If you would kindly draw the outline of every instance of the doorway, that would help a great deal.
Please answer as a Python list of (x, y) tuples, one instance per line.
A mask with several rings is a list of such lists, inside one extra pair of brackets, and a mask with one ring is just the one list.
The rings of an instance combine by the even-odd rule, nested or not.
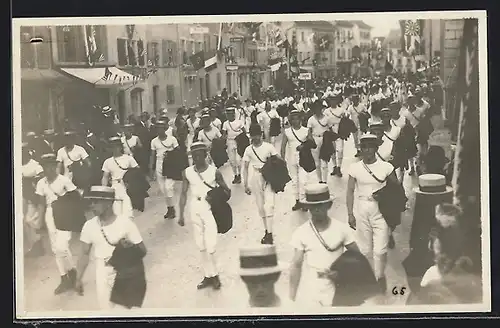
[(210, 78), (208, 72), (205, 76), (206, 92), (207, 99), (209, 98), (211, 93), (210, 92)]
[(125, 92), (122, 90), (118, 92), (118, 113), (120, 124), (124, 124), (126, 113), (125, 96)]

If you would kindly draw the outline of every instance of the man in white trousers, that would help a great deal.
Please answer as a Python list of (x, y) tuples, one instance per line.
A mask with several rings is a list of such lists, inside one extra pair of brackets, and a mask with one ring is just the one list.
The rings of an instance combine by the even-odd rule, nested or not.
[[(167, 152), (173, 150), (179, 146), (177, 139), (169, 131), (172, 129), (166, 121), (158, 121), (155, 125), (159, 134), (151, 142), (151, 151), (150, 168), (151, 176), (155, 178), (158, 182), (162, 195), (166, 197), (167, 211), (163, 218), (168, 219), (172, 219), (176, 216), (174, 204), (174, 182), (171, 178), (164, 177), (162, 172), (164, 155), (165, 157)], [(153, 172), (152, 164), (156, 162), (155, 171)]]
[(223, 123), (222, 130), (222, 134), (226, 139), (228, 158), (234, 174), (233, 184), (240, 184), (242, 180), (241, 179), (241, 159), (237, 151), (236, 137), (242, 133), (246, 133), (245, 127), (245, 123), (243, 120), (235, 118), (236, 114), (236, 110), (233, 106), (226, 109), (226, 114), (227, 120)]
[(312, 149), (312, 154), (315, 161), (316, 167), (317, 176), (320, 183), (327, 183), (328, 167), (328, 162), (320, 158), (320, 150), (323, 143), (323, 136), (326, 131), (330, 129), (330, 121), (328, 117), (323, 114), (323, 109), (321, 104), (314, 103), (311, 109), (309, 109), (313, 111), (313, 115), (308, 119), (307, 126), (309, 130), (309, 136), (313, 138), (317, 146), (315, 149)]
[[(272, 189), (270, 184), (265, 181), (262, 175), (261, 170), (269, 157), (279, 155), (273, 145), (262, 140), (262, 130), (259, 124), (255, 124), (250, 127), (251, 144), (246, 149), (243, 156), (243, 175), (245, 187), (245, 192), (249, 195), (254, 193), (259, 213), (263, 221), (265, 232), (264, 236), (261, 240), (261, 244), (273, 244), (273, 222), (275, 206), (275, 193)], [(248, 170), (251, 168), (251, 172)]]
[[(338, 133), (341, 119), (347, 115), (347, 108), (345, 104), (342, 100), (342, 96), (338, 95), (329, 99), (329, 107), (325, 109), (324, 113), (329, 119), (329, 124), (331, 128), (334, 133)], [(333, 169), (331, 176), (335, 176), (342, 177), (341, 167), (343, 162), (344, 140), (338, 137), (333, 143), (334, 151), (332, 155)]]
[(299, 164), (299, 155), (300, 147), (306, 142), (309, 137), (309, 132), (307, 128), (302, 125), (302, 112), (298, 110), (292, 110), (289, 115), (289, 119), (291, 126), (285, 129), (281, 147), (281, 157), (287, 161), (290, 174), (292, 179), (296, 202), (292, 209), (294, 211), (301, 209), (305, 209), (302, 205), (302, 203), (305, 199), (305, 186), (307, 177), (307, 173)]
[(208, 148), (203, 142), (194, 142), (191, 146), (191, 153), (194, 164), (183, 171), (183, 181), (179, 207), (180, 210), (179, 225), (184, 227), (185, 221), (184, 214), (187, 201), (187, 193), (190, 192), (190, 216), (193, 226), (193, 232), (196, 244), (200, 250), (204, 272), (204, 278), (197, 286), (198, 289), (211, 287), (217, 290), (221, 288), (221, 283), (215, 255), (216, 251), (217, 237), (217, 225), (214, 217), (211, 211), (211, 207), (207, 199), (207, 193), (213, 188), (220, 186), (231, 196), (231, 191), (225, 182), (223, 176), (217, 168), (207, 162)]
[(43, 168), (44, 177), (38, 181), (35, 192), (41, 199), (38, 206), (38, 213), (44, 215), (52, 251), (55, 256), (57, 267), (61, 277), (61, 281), (54, 292), (56, 295), (68, 291), (74, 287), (76, 279), (76, 271), (74, 266), (72, 254), (70, 250), (69, 245), (72, 235), (72, 231), (64, 231), (56, 229), (52, 208), (52, 203), (62, 196), (69, 192), (76, 190), (76, 187), (68, 177), (61, 175), (57, 173), (57, 166), (58, 162), (55, 154), (46, 154), (41, 157), (41, 164)]
[(381, 160), (377, 158), (376, 153), (380, 144), (380, 140), (375, 134), (365, 134), (360, 138), (361, 160), (350, 165), (348, 172), (349, 176), (346, 198), (349, 225), (357, 230), (357, 244), (360, 250), (373, 265), (374, 273), (380, 285), (381, 292), (385, 293), (387, 287), (386, 283), (385, 274), (389, 241), (391, 233), (390, 229), (381, 213), (377, 202), (373, 197), (373, 193), (385, 186), (387, 179), (391, 179), (393, 182), (398, 183), (393, 166), (389, 163)]

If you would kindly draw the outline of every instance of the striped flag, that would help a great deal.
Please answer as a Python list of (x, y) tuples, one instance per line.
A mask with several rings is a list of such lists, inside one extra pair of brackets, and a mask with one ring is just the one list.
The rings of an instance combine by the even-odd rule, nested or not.
[(217, 66), (217, 51), (211, 51), (205, 54), (204, 67), (207, 72), (212, 70), (216, 68)]

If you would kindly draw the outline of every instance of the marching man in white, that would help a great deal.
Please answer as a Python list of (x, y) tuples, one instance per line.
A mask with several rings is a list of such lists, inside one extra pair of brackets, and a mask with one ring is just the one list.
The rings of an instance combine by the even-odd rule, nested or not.
[[(264, 179), (262, 175), (261, 170), (267, 159), (271, 156), (279, 155), (273, 145), (262, 140), (262, 130), (260, 125), (251, 125), (250, 130), (251, 143), (245, 150), (243, 158), (243, 175), (245, 187), (245, 192), (249, 195), (254, 193), (259, 213), (263, 221), (265, 232), (264, 236), (261, 240), (261, 244), (273, 244), (273, 224), (275, 201), (275, 194), (270, 185)], [(248, 170), (252, 168), (251, 172)]]
[(196, 108), (192, 107), (188, 109), (188, 117), (186, 121), (188, 128), (187, 148), (189, 151), (191, 144), (192, 144), (196, 129), (200, 126), (200, 120), (196, 115)]
[(241, 159), (237, 151), (237, 144), (235, 138), (242, 133), (246, 133), (244, 125), (244, 121), (235, 118), (235, 107), (228, 107), (226, 111), (227, 120), (223, 123), (222, 130), (223, 136), (227, 137), (226, 138), (227, 150), (230, 164), (232, 168), (234, 175), (233, 184), (237, 184), (241, 183)]
[(261, 127), (264, 133), (264, 140), (269, 143), (276, 147), (276, 136), (270, 136), (270, 132), (271, 122), (272, 119), (280, 119), (280, 127), (281, 125), (281, 119), (278, 114), (276, 110), (272, 107), (270, 102), (265, 102), (265, 109), (257, 115), (257, 121)]
[[(340, 122), (343, 117), (347, 115), (347, 109), (345, 104), (342, 100), (342, 96), (338, 95), (330, 101), (329, 107), (325, 109), (324, 113), (328, 118), (333, 132), (338, 134)], [(343, 162), (344, 140), (339, 137), (334, 143), (334, 151), (332, 155), (332, 161), (334, 166), (331, 175), (334, 176), (342, 177), (341, 167)]]
[[(291, 126), (285, 129), (281, 147), (281, 157), (286, 160), (288, 165), (290, 174), (292, 179), (296, 202), (292, 209), (294, 211), (302, 209), (302, 201), (305, 200), (305, 195), (304, 190), (307, 178), (307, 173), (299, 164), (299, 154), (300, 148), (304, 142), (306, 142), (309, 137), (309, 131), (306, 127), (302, 126), (302, 113), (298, 110), (294, 110), (289, 113), (289, 118)], [(287, 153), (289, 157), (285, 157)]]
[(88, 154), (83, 147), (75, 144), (75, 132), (69, 131), (64, 133), (65, 141), (65, 146), (59, 149), (57, 153), (57, 163), (58, 161), (57, 169), (59, 174), (62, 174), (67, 177), (71, 180), (73, 180), (73, 173), (71, 169), (71, 165), (78, 162), (82, 161), (88, 168), (91, 165)]
[(328, 167), (328, 162), (320, 158), (320, 149), (323, 142), (323, 136), (326, 131), (330, 129), (330, 121), (328, 117), (323, 114), (323, 110), (321, 106), (315, 104), (310, 110), (312, 110), (314, 114), (308, 119), (307, 126), (309, 130), (309, 134), (314, 140), (317, 146), (316, 148), (311, 151), (315, 161), (317, 175), (320, 183), (327, 183)]
[(380, 144), (380, 140), (376, 135), (370, 134), (365, 134), (360, 138), (361, 156), (361, 161), (353, 163), (349, 168), (349, 177), (347, 189), (346, 200), (348, 216), (348, 222), (351, 227), (356, 229), (357, 235), (357, 244), (360, 250), (373, 265), (374, 273), (380, 285), (381, 290), (385, 293), (386, 287), (385, 271), (387, 263), (387, 256), (389, 241), (391, 233), (390, 229), (381, 213), (377, 202), (373, 197), (373, 193), (385, 186), (387, 179), (391, 179), (393, 182), (398, 183), (397, 179), (394, 172), (394, 167), (389, 163), (381, 160), (377, 158), (376, 153)]
[(223, 176), (217, 168), (207, 162), (208, 147), (202, 142), (194, 142), (191, 146), (191, 153), (194, 164), (183, 171), (183, 181), (179, 207), (180, 210), (179, 225), (184, 226), (185, 222), (184, 214), (187, 201), (187, 194), (190, 190), (190, 212), (191, 220), (193, 224), (195, 241), (201, 253), (204, 272), (204, 279), (198, 284), (197, 288), (201, 289), (212, 286), (215, 289), (220, 289), (221, 283), (219, 278), (215, 254), (216, 250), (217, 236), (217, 225), (214, 217), (211, 211), (211, 207), (207, 199), (207, 193), (212, 189), (218, 186), (222, 187), (230, 196), (231, 192), (224, 180)]

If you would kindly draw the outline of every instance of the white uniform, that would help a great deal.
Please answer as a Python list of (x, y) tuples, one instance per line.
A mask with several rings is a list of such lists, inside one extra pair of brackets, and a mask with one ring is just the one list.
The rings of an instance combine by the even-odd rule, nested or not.
[(245, 115), (245, 127), (248, 132), (251, 122), (251, 114), (257, 109), (252, 105), (244, 107)]
[(76, 187), (69, 178), (61, 175), (58, 175), (54, 181), (50, 185), (46, 177), (45, 177), (38, 181), (36, 188), (36, 194), (45, 198), (46, 204), (45, 219), (50, 242), (52, 251), (55, 255), (57, 266), (61, 276), (67, 274), (74, 266), (71, 252), (69, 247), (69, 243), (72, 235), (71, 231), (66, 231), (58, 230), (55, 225), (52, 208), (52, 203), (59, 197), (64, 195), (68, 192), (76, 190)]
[(115, 196), (118, 200), (114, 202), (113, 209), (115, 214), (125, 216), (131, 218), (133, 217), (133, 210), (131, 200), (127, 193), (126, 187), (123, 178), (128, 169), (138, 167), (138, 164), (132, 156), (125, 154), (118, 157), (111, 157), (105, 160), (102, 167), (102, 171), (109, 174), (110, 178), (111, 186), (115, 191)]
[(72, 180), (73, 178), (73, 173), (69, 170), (69, 166), (75, 162), (79, 161), (84, 160), (89, 157), (88, 153), (86, 152), (84, 148), (78, 145), (74, 145), (74, 147), (69, 151), (64, 147), (60, 148), (57, 153), (57, 161), (62, 163), (64, 168), (64, 174), (62, 174)]
[(121, 137), (122, 142), (124, 151), (124, 155), (125, 154), (133, 156), (134, 155), (133, 152), (136, 147), (137, 147), (139, 138), (137, 136), (133, 135), (132, 135), (130, 139), (128, 139), (124, 136)]
[(235, 138), (243, 132), (244, 126), (244, 121), (240, 120), (235, 120), (231, 122), (229, 121), (225, 121), (222, 128), (227, 134), (227, 150), (230, 164), (233, 168), (236, 174), (239, 174), (240, 161), (240, 157), (237, 151), (237, 144)]
[(261, 111), (257, 116), (257, 121), (261, 126), (264, 133), (264, 140), (270, 143), (274, 146), (276, 147), (276, 137), (271, 137), (270, 134), (270, 129), (271, 119), (276, 118), (280, 119), (280, 125), (281, 123), (281, 119), (275, 109), (272, 109), (268, 111)]
[[(25, 250), (30, 250), (33, 245), (38, 241), (39, 241), (41, 237), (38, 231), (41, 227), (41, 223), (39, 219), (39, 215), (36, 204), (30, 200), (23, 198), (23, 224), (22, 222), (24, 236), (24, 240)], [(22, 177), (25, 178), (33, 179), (43, 173), (43, 169), (37, 161), (30, 159), (27, 163), (22, 166)]]
[(256, 199), (259, 215), (263, 218), (269, 218), (274, 216), (275, 194), (270, 185), (265, 182), (260, 170), (264, 165), (265, 161), (271, 156), (278, 154), (274, 146), (264, 141), (258, 148), (250, 144), (245, 150), (243, 158), (243, 162), (249, 162), (249, 173), (248, 171), (249, 186)]
[[(340, 106), (333, 108), (327, 108), (324, 113), (329, 119), (331, 127), (333, 132), (338, 133), (339, 129), (340, 122), (342, 118), (342, 116), (347, 114), (347, 107), (344, 105)], [(332, 155), (333, 166), (337, 167), (341, 167), (343, 159), (344, 139), (338, 138), (334, 143), (335, 152)]]
[(322, 306), (331, 307), (332, 301), (335, 294), (335, 287), (328, 278), (319, 277), (319, 274), (327, 272), (331, 266), (342, 254), (345, 246), (355, 242), (353, 232), (349, 226), (332, 218), (329, 228), (319, 233), (329, 248), (335, 249), (332, 251), (327, 250), (318, 238), (310, 225), (310, 221), (306, 222), (297, 228), (293, 234), (290, 243), (292, 247), (305, 253), (305, 264), (303, 273), (299, 285), (296, 302), (306, 306)]
[(116, 272), (112, 266), (106, 264), (111, 257), (115, 248), (107, 242), (103, 234), (103, 231), (110, 244), (117, 244), (121, 238), (125, 238), (134, 244), (140, 244), (143, 240), (137, 227), (134, 222), (125, 216), (117, 216), (114, 222), (108, 225), (103, 226), (100, 222), (98, 216), (87, 221), (84, 225), (79, 239), (84, 243), (92, 245), (94, 254), (96, 271), (96, 289), (99, 307), (103, 310), (119, 307), (122, 307), (111, 303), (110, 300), (111, 292), (114, 282), (116, 276)]
[(385, 220), (380, 212), (377, 201), (372, 196), (373, 192), (378, 190), (385, 186), (387, 177), (393, 172), (394, 168), (390, 163), (378, 160), (376, 162), (366, 165), (378, 179), (385, 182), (379, 183), (365, 168), (362, 161), (353, 163), (349, 168), (348, 174), (355, 179), (354, 204), (353, 213), (356, 219), (357, 244), (360, 250), (369, 260), (373, 259), (374, 267), (374, 272), (377, 278), (381, 278), (384, 274), (385, 269), (380, 257), (387, 253), (389, 238), (391, 231)]
[(211, 122), (212, 127), (214, 127), (220, 131), (222, 126), (222, 121), (221, 123), (220, 119), (216, 118)]
[(168, 198), (172, 198), (174, 195), (174, 180), (164, 177), (162, 173), (163, 161), (166, 152), (174, 149), (179, 146), (178, 142), (176, 138), (170, 135), (169, 134), (165, 140), (161, 140), (156, 136), (151, 142), (151, 150), (156, 152), (156, 177), (159, 184), (160, 189), (163, 195), (164, 195)]
[(297, 130), (295, 130), (291, 127), (285, 129), (285, 135), (287, 139), (287, 144), (288, 148), (287, 155), (287, 161), (289, 170), (292, 180), (293, 186), (295, 193), (295, 199), (301, 201), (305, 201), (305, 185), (307, 181), (307, 173), (299, 164), (299, 151), (297, 151), (297, 147), (307, 140), (308, 134), (308, 129), (302, 126)]
[(320, 149), (323, 142), (323, 135), (330, 127), (330, 122), (329, 118), (325, 115), (319, 119), (314, 115), (308, 119), (307, 128), (311, 130), (314, 139), (317, 146), (316, 149), (311, 149), (316, 165), (316, 170), (319, 181), (326, 182), (328, 173), (328, 162), (320, 158)]

